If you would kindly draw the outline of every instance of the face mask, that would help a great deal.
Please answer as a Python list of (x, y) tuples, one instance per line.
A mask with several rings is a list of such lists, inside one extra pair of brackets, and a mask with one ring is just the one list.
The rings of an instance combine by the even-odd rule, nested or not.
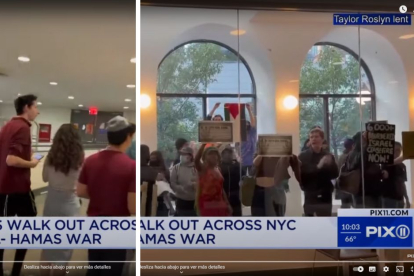
[(189, 156), (185, 156), (181, 155), (180, 158), (180, 162), (186, 164), (186, 163), (190, 163), (191, 161), (191, 157)]

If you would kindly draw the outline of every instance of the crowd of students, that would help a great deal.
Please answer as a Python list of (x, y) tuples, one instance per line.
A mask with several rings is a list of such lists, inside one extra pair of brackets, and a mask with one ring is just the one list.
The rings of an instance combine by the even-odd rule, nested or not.
[[(247, 140), (234, 148), (229, 145), (200, 144), (198, 151), (193, 144), (181, 138), (176, 140), (177, 157), (169, 171), (163, 162), (162, 153), (156, 152), (141, 157), (141, 167), (149, 171), (156, 168), (151, 177), (144, 178), (141, 174), (141, 182), (155, 183), (158, 179), (170, 185), (176, 199), (176, 216), (242, 216), (242, 207), (240, 189), (245, 179), (254, 178), (255, 186), (251, 198), (251, 216), (284, 216), (286, 211), (286, 194), (289, 190), (290, 168), (304, 194), (303, 215), (308, 216), (332, 216), (334, 198), (342, 200), (341, 208), (402, 208), (410, 206), (405, 184), (407, 179), (405, 166), (402, 162), (402, 148), (400, 142), (395, 142), (395, 161), (393, 165), (370, 164), (365, 153), (367, 141), (365, 132), (358, 132), (354, 137), (345, 139), (343, 154), (337, 159), (331, 154), (322, 129), (316, 125), (309, 132), (309, 137), (303, 146), (300, 154), (284, 157), (270, 157), (257, 155), (256, 120), (247, 104), (251, 122), (247, 122)], [(358, 191), (352, 194), (341, 189), (337, 183), (342, 173), (359, 172)], [(205, 120), (223, 121), (222, 116), (213, 114), (220, 104), (216, 105)], [(171, 212), (166, 212), (158, 215), (171, 215)], [(242, 152), (238, 158), (237, 148)]]
[[(48, 191), (42, 216), (61, 217), (67, 217), (78, 216), (82, 198), (89, 199), (87, 211), (88, 216), (105, 216), (124, 217), (135, 215), (136, 205), (136, 165), (135, 160), (124, 153), (135, 153), (133, 139), (135, 132), (135, 125), (130, 123), (124, 117), (118, 116), (107, 122), (107, 132), (108, 144), (107, 148), (85, 159), (85, 155), (80, 136), (74, 125), (70, 124), (63, 124), (56, 133), (50, 150), (44, 161), (43, 174), (43, 180), (48, 183)], [(11, 216), (32, 217), (37, 215), (37, 210), (34, 195), (31, 189), (31, 170), (39, 164), (41, 158), (33, 153), (31, 142), (31, 124), (39, 114), (37, 106), (37, 97), (33, 95), (19, 96), (15, 101), (16, 116), (9, 121), (0, 131), (0, 205), (2, 216)], [(92, 269), (87, 271), (87, 276), (100, 275), (122, 275), (124, 268), (124, 263), (127, 259), (127, 250), (119, 249), (112, 250), (100, 249), (89, 249), (88, 254), (89, 264), (93, 266), (98, 265), (108, 265), (111, 269)], [(72, 258), (72, 250), (58, 250), (43, 250), (41, 255), (42, 265), (46, 263), (64, 265)], [(16, 276), (20, 275), (27, 249), (17, 249), (11, 275)], [(41, 275), (66, 275), (66, 270), (42, 270)], [(0, 275), (3, 275), (3, 263), (0, 261)], [(3, 259), (4, 250), (0, 248), (0, 258)]]

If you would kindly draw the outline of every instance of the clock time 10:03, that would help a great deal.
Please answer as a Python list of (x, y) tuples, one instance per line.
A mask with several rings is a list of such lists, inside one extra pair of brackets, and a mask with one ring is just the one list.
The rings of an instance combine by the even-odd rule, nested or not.
[(360, 230), (360, 225), (358, 224), (342, 224), (342, 231), (356, 231)]

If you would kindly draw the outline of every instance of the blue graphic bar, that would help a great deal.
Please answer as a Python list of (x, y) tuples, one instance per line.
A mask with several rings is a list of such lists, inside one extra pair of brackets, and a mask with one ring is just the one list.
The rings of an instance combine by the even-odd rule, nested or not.
[(333, 25), (411, 25), (411, 14), (404, 14), (399, 13), (395, 14), (333, 14)]
[(406, 248), (413, 247), (413, 217), (338, 217), (338, 247), (349, 247), (353, 248), (357, 247), (362, 248), (366, 247), (373, 248)]

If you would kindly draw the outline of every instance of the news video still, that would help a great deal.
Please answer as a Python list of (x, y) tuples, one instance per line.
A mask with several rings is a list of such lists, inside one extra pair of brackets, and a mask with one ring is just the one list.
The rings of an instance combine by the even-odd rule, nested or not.
[(376, 1), (214, 1), (142, 1), (140, 8), (140, 159), (140, 274), (146, 275), (414, 275), (413, 218), (412, 202), (413, 198), (414, 148), (414, 58), (413, 2)]

